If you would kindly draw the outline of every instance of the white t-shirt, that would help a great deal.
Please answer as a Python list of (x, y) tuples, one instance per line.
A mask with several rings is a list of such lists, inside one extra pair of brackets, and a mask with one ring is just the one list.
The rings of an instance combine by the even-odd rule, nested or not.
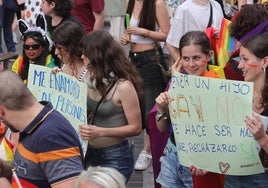
[[(204, 6), (197, 5), (190, 0), (187, 0), (179, 6), (176, 10), (171, 26), (166, 42), (167, 42), (171, 45), (177, 48), (179, 47), (179, 42), (182, 36), (186, 33), (190, 31), (205, 31), (207, 27), (209, 21), (210, 13), (210, 5)], [(211, 3), (213, 12), (212, 22), (211, 26), (218, 30), (220, 29), (221, 23), (223, 17), (223, 13), (221, 7), (219, 3), (213, 0), (208, 1)]]

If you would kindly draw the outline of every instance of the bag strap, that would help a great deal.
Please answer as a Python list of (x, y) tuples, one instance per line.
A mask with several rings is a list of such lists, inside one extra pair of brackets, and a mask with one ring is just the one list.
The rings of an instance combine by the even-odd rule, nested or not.
[(212, 23), (213, 11), (211, 3), (209, 3), (210, 5), (210, 14), (209, 21), (207, 27), (207, 28), (211, 27)]
[(114, 83), (112, 83), (106, 92), (104, 96), (102, 96), (102, 97), (98, 103), (93, 114), (90, 124), (93, 124), (94, 122), (97, 111), (100, 105), (104, 99), (111, 90), (116, 83), (115, 81)]

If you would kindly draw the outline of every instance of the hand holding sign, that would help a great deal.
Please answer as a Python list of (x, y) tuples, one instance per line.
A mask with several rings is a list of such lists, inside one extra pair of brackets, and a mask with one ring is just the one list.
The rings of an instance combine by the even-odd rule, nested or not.
[[(31, 64), (29, 70), (28, 87), (36, 98), (40, 101), (44, 100), (49, 101), (53, 104), (54, 108), (63, 114), (71, 123), (76, 131), (78, 133), (78, 125), (87, 123), (87, 108), (86, 104), (87, 98), (87, 85), (84, 83), (79, 81), (74, 77), (60, 72), (56, 74), (52, 73), (50, 68), (43, 66)], [(80, 140), (85, 154), (87, 146), (87, 142), (86, 142), (81, 139)]]
[(261, 145), (265, 144), (268, 137), (266, 133), (268, 121), (268, 117), (262, 116), (254, 112), (252, 113), (254, 114), (246, 116), (245, 122), (248, 128), (254, 137), (257, 142), (256, 143), (257, 147), (261, 148), (260, 143)]

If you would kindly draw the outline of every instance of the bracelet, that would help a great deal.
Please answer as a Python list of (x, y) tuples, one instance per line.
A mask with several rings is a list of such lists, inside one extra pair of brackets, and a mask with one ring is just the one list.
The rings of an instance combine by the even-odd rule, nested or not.
[(162, 115), (166, 114), (168, 112), (164, 111), (158, 111), (157, 109), (157, 114)]
[(164, 119), (165, 121), (168, 117), (166, 115), (166, 110), (165, 112), (161, 112), (157, 111), (157, 113), (155, 117), (156, 121), (160, 121), (163, 117)]

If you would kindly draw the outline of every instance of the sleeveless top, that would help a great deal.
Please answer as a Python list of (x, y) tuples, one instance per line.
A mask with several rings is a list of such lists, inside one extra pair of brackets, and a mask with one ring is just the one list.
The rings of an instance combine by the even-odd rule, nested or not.
[(118, 127), (123, 126), (128, 124), (124, 111), (122, 106), (120, 106), (116, 105), (113, 101), (113, 97), (118, 85), (122, 80), (118, 80), (112, 90), (112, 95), (109, 99), (105, 100), (102, 101), (97, 110), (97, 112), (95, 112), (96, 107), (98, 103), (98, 101), (96, 101), (92, 100), (89, 96), (87, 99), (87, 107), (90, 112), (95, 113), (96, 113), (94, 121), (94, 125), (101, 127), (110, 128)]
[[(154, 41), (150, 38), (143, 37), (142, 35), (137, 35), (131, 34), (131, 42), (136, 43), (143, 43), (141, 44), (150, 43), (154, 43)], [(132, 26), (137, 27), (139, 22), (139, 20), (136, 20), (132, 15), (130, 21), (130, 26)]]

